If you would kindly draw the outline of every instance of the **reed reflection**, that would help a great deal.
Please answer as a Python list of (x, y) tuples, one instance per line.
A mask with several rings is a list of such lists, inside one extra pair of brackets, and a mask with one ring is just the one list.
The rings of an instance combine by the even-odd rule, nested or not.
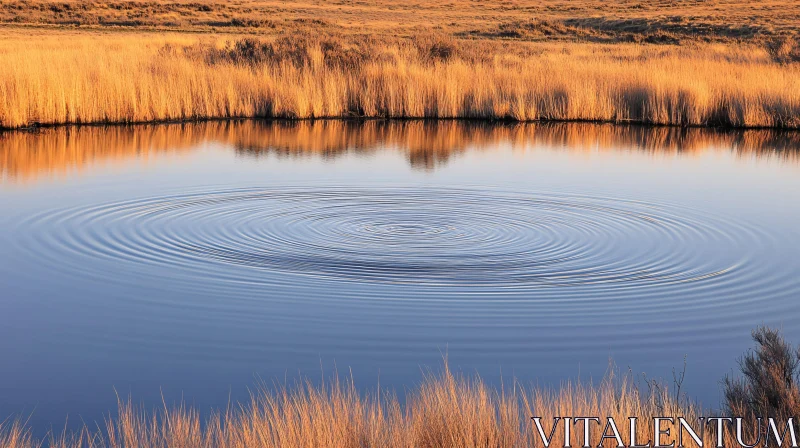
[(0, 173), (5, 182), (26, 182), (79, 172), (92, 165), (100, 163), (142, 161), (157, 155), (188, 153), (205, 143), (217, 143), (232, 147), (239, 155), (258, 158), (262, 156), (295, 157), (315, 156), (330, 159), (349, 153), (371, 153), (379, 151), (399, 151), (405, 154), (410, 165), (416, 169), (433, 170), (466, 151), (491, 151), (505, 145), (520, 151), (541, 146), (568, 151), (642, 151), (656, 156), (699, 155), (711, 151), (731, 152), (741, 157), (773, 158), (796, 164), (800, 150), (800, 132), (769, 130), (722, 130), (691, 128), (628, 126), (581, 123), (496, 123), (457, 121), (391, 121), (377, 120), (265, 121), (243, 120), (174, 124), (98, 127), (94, 126), (50, 128), (33, 131), (16, 131), (0, 133)]

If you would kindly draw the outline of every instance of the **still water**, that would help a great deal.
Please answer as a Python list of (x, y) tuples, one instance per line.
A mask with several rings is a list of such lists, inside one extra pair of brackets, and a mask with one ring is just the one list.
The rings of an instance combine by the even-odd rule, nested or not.
[(779, 325), (789, 339), (800, 342), (800, 135), (767, 131), (732, 132), (596, 125), (497, 125), (455, 122), (272, 122), (240, 121), (181, 125), (63, 128), (0, 134), (0, 415), (30, 415), (34, 425), (61, 427), (66, 419), (92, 422), (115, 408), (117, 393), (149, 406), (182, 399), (205, 410), (245, 398), (255, 382), (290, 381), (301, 374), (316, 378), (336, 371), (353, 376), (358, 387), (403, 390), (418, 383), (423, 369), (440, 366), (445, 355), (454, 369), (482, 375), (491, 384), (507, 378), (548, 386), (569, 379), (601, 379), (612, 361), (621, 370), (667, 380), (687, 362), (684, 390), (710, 408), (720, 405), (719, 379), (736, 367), (736, 358), (750, 346), (749, 331), (759, 324)]

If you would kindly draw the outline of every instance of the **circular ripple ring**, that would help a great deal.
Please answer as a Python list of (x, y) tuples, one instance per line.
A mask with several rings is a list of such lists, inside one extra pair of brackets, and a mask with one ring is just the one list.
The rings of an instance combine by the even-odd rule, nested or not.
[(426, 286), (433, 288), (464, 287), (495, 291), (533, 292), (558, 288), (591, 288), (595, 292), (720, 282), (747, 263), (754, 238), (767, 239), (754, 228), (735, 224), (691, 210), (636, 201), (571, 195), (450, 188), (325, 188), (240, 189), (167, 196), (57, 211), (35, 216), (23, 224), (33, 229), (58, 227), (59, 232), (33, 232), (35, 239), (20, 246), (44, 254), (71, 253), (135, 267), (169, 266), (203, 279), (223, 278), (229, 282), (249, 285), (277, 281), (276, 276), (309, 276), (321, 280)]

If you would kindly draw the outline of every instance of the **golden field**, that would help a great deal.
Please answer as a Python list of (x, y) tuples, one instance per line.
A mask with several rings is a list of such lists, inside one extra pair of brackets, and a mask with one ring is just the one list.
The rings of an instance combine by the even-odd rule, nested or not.
[(242, 0), (238, 2), (124, 1), (95, 2), (30, 0), (3, 2), (0, 12), (0, 127), (11, 128), (62, 123), (123, 123), (241, 117), (306, 119), (327, 117), (458, 118), (524, 121), (561, 120), (696, 126), (800, 128), (800, 2), (755, 1), (743, 6), (731, 1), (603, 2), (588, 0), (574, 2), (520, 0), (516, 2), (472, 2), (456, 0), (449, 3), (339, 2)]
[(106, 34), (76, 35), (71, 32), (51, 31), (34, 40), (6, 34), (0, 53), (0, 123), (5, 127), (66, 123), (120, 123), (234, 117), (320, 118), (327, 117), (453, 118), (528, 120), (576, 120), (705, 126), (800, 128), (800, 63), (776, 64), (765, 49), (708, 44), (669, 47), (633, 44), (463, 42), (455, 39), (433, 35), (409, 39), (330, 37), (303, 35), (278, 37), (271, 40), (231, 40), (227, 37), (198, 35)]
[(386, 35), (409, 37), (431, 29), (459, 37), (547, 40), (551, 39), (618, 42), (628, 41), (659, 42), (728, 42), (757, 41), (779, 36), (796, 35), (800, 21), (800, 2), (793, 0), (756, 0), (745, 2), (737, 0), (620, 0), (611, 2), (600, 0), (518, 0), (496, 1), (450, 0), (443, 1), (421, 0), (374, 0), (370, 1), (348, 0), (231, 0), (6, 0), (0, 4), (0, 23), (24, 26), (75, 27), (84, 29), (180, 31), (265, 34), (308, 29), (349, 34)]

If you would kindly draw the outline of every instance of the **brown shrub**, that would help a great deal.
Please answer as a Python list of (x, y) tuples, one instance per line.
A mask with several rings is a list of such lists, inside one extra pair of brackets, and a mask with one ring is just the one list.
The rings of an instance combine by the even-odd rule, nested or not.
[(354, 69), (359, 67), (374, 55), (378, 50), (374, 44), (366, 40), (356, 41), (347, 44), (344, 39), (333, 37), (322, 39), (319, 43), (320, 50), (322, 51), (325, 64), (329, 67), (345, 68)]
[(460, 56), (461, 50), (460, 46), (454, 38), (448, 35), (434, 34), (423, 34), (413, 37), (413, 44), (417, 49), (422, 60), (429, 62), (445, 62), (456, 58)]
[(766, 46), (767, 50), (775, 62), (783, 63), (800, 62), (800, 44), (798, 41), (797, 37), (783, 36), (769, 41)]
[(364, 43), (347, 43), (342, 39), (328, 36), (322, 38), (300, 35), (298, 36), (283, 36), (271, 41), (265, 41), (254, 38), (245, 38), (227, 43), (223, 49), (208, 46), (192, 47), (187, 49), (188, 53), (204, 59), (211, 65), (224, 62), (248, 66), (277, 65), (288, 63), (298, 68), (311, 65), (314, 53), (320, 54), (325, 66), (346, 69), (356, 69), (369, 57), (369, 50)]
[[(754, 426), (757, 418), (773, 417), (779, 422), (800, 415), (800, 390), (797, 385), (800, 380), (800, 351), (785, 341), (778, 331), (767, 327), (760, 327), (752, 332), (752, 338), (757, 344), (756, 348), (748, 352), (739, 362), (742, 377), (736, 378), (726, 377), (723, 382), (724, 396), (724, 405), (728, 415), (744, 417)], [(796, 423), (796, 431), (800, 426)]]
[(289, 62), (296, 66), (301, 67), (308, 63), (310, 58), (308, 52), (308, 42), (304, 39), (296, 39), (292, 41), (284, 37), (271, 42), (267, 42), (254, 38), (245, 38), (226, 43), (225, 47), (221, 49), (202, 45), (187, 48), (187, 54), (203, 57), (209, 64), (232, 63), (239, 65), (248, 65), (253, 66), (274, 63)]

